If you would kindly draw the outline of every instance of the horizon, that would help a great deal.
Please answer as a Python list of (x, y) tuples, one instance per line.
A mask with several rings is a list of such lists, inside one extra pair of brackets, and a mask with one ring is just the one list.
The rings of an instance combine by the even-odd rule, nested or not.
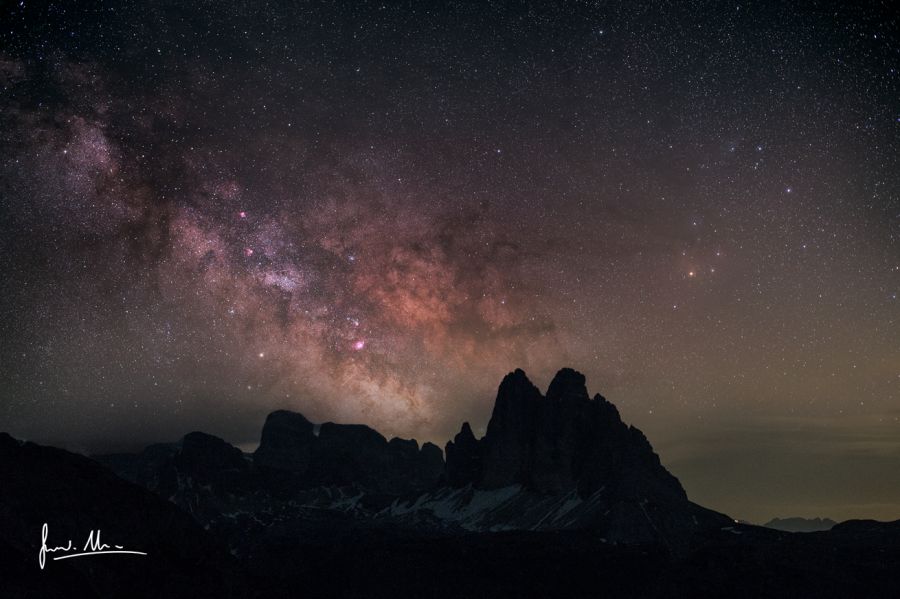
[[(691, 491), (693, 478), (686, 478), (679, 473), (680, 467), (677, 459), (673, 465), (659, 449), (649, 434), (648, 439), (663, 465), (679, 479), (687, 492), (690, 500), (725, 514), (737, 520), (761, 525), (773, 520), (794, 518), (811, 519), (829, 519), (839, 522), (860, 519), (872, 519), (886, 522), (900, 520), (895, 504), (876, 506), (837, 505), (824, 508), (816, 504), (784, 503), (777, 507), (765, 503), (762, 508), (752, 493), (746, 496), (718, 499), (714, 498), (729, 495), (738, 484), (731, 488), (726, 484), (708, 491), (711, 501), (706, 501)], [(213, 433), (200, 427), (188, 430), (174, 438), (152, 440), (148, 442), (133, 441), (128, 444), (93, 450), (77, 445), (56, 444), (51, 441), (43, 444), (60, 447), (86, 456), (121, 453), (138, 453), (148, 446), (156, 443), (177, 444), (186, 435), (192, 432)], [(261, 419), (255, 438), (238, 441), (225, 437), (221, 438), (247, 455), (252, 454), (259, 445), (259, 439), (265, 419), (271, 413), (286, 408), (275, 408)], [(446, 439), (425, 439), (411, 438), (421, 446), (425, 443), (432, 443), (440, 449), (442, 456), (446, 459), (446, 444), (453, 439), (452, 435)], [(334, 421), (339, 424), (359, 424), (367, 426), (389, 440), (393, 438), (409, 438), (385, 433), (365, 422), (349, 421)], [(487, 420), (483, 424), (460, 421), (458, 429), (466, 422), (471, 425), (476, 438), (483, 438), (487, 428)], [(589, 396), (593, 399), (599, 394), (621, 411), (616, 403), (601, 393), (591, 390), (588, 385)], [(528, 377), (539, 389), (546, 389), (550, 382), (543, 386)], [(310, 421), (317, 426), (330, 421)], [(627, 424), (632, 424), (623, 414), (623, 421)], [(765, 488), (756, 492), (765, 495)], [(677, 446), (679, 442), (676, 438), (672, 444)], [(729, 504), (736, 507), (728, 509)], [(295, 413), (303, 413), (288, 409)]]

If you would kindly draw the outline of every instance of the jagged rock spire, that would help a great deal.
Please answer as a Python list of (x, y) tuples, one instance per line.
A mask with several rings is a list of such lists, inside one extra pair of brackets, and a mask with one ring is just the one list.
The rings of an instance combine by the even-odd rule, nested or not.
[(685, 494), (678, 480), (663, 468), (652, 448), (640, 431), (623, 423), (615, 407), (598, 394), (591, 400), (586, 388), (584, 375), (570, 368), (563, 368), (554, 377), (544, 397), (520, 368), (509, 374), (501, 382), (485, 438), (475, 440), (467, 423), (447, 448), (447, 482), (455, 487), (468, 484), (487, 489), (519, 484), (538, 492), (557, 493), (574, 488), (585, 497), (601, 488), (614, 488), (630, 497), (651, 494), (684, 498)]

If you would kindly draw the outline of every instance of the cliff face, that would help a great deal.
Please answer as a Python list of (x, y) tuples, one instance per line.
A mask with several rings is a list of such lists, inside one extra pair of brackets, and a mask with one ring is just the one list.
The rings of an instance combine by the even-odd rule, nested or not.
[(583, 375), (571, 369), (561, 369), (551, 383), (546, 394), (542, 395), (521, 370), (508, 374), (502, 381), (485, 437), (479, 441), (474, 439), (467, 424), (447, 448), (447, 482), (458, 487), (470, 484), (478, 488), (494, 489), (516, 484), (533, 491), (554, 494), (576, 489), (581, 497), (586, 497), (604, 487), (630, 498), (658, 495), (685, 501), (686, 496), (678, 480), (666, 470), (640, 430), (623, 423), (615, 407), (601, 396), (589, 397)]
[(382, 493), (410, 494), (433, 488), (442, 477), (444, 465), (440, 449), (431, 443), (426, 443), (420, 448), (417, 441), (394, 438), (389, 441), (379, 433), (368, 426), (324, 423), (316, 434), (313, 425), (300, 414), (278, 410), (267, 417), (262, 433), (261, 442), (253, 457), (253, 464), (260, 470), (300, 488), (328, 486), (340, 487), (354, 485)]

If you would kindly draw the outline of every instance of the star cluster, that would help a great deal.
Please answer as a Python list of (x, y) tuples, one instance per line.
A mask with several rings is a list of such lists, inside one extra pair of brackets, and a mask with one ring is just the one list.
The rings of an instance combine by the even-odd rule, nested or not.
[(897, 517), (900, 482), (878, 485), (900, 460), (900, 302), (900, 99), (897, 18), (880, 7), (680, 2), (648, 8), (629, 4), (345, 4), (124, 2), (42, 3), (25, 1), (4, 7), (0, 28), (0, 317), (0, 427), (20, 436), (88, 451), (137, 446), (201, 429), (251, 445), (268, 410), (290, 407), (315, 420), (364, 422), (384, 432), (443, 443), (466, 419), (483, 432), (497, 382), (507, 371), (521, 366), (542, 386), (561, 365), (575, 366), (643, 430), (696, 500), (749, 519), (796, 515)]

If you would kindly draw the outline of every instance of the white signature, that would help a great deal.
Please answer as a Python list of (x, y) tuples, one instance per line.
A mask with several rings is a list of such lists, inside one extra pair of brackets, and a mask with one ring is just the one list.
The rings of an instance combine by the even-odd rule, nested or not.
[[(64, 552), (66, 554), (53, 557), (53, 561), (71, 558), (109, 554), (125, 554), (147, 556), (145, 552), (126, 550), (120, 545), (111, 546), (100, 541), (100, 529), (91, 530), (83, 547), (79, 550), (70, 539), (67, 545), (52, 547), (47, 547), (48, 531), (48, 524), (44, 522), (41, 533), (42, 541), (39, 553), (39, 568), (44, 569), (48, 553)], [(76, 550), (78, 553), (68, 553)]]

